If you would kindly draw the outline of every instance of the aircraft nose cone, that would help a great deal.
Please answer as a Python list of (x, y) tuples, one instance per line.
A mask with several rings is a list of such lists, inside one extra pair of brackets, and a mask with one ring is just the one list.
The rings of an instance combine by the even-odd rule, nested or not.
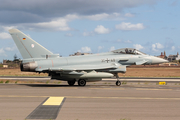
[(152, 56), (152, 64), (157, 64), (169, 62), (167, 60), (160, 58)]

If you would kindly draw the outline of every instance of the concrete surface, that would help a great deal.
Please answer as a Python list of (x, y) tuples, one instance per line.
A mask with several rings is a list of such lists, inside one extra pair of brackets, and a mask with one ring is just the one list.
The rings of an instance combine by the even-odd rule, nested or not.
[(84, 87), (80, 87), (76, 85), (72, 87), (68, 86), (66, 82), (62, 82), (61, 84), (6, 84), (0, 84), (0, 120), (23, 120), (48, 97), (65, 97), (66, 99), (56, 119), (57, 120), (153, 120), (170, 120), (168, 119), (179, 120), (180, 118), (180, 113), (179, 115), (180, 107), (180, 85), (175, 83), (164, 85), (160, 85), (148, 83), (133, 84), (124, 84), (121, 86), (115, 86), (114, 82), (116, 82), (111, 80), (107, 82), (105, 81), (89, 83)]

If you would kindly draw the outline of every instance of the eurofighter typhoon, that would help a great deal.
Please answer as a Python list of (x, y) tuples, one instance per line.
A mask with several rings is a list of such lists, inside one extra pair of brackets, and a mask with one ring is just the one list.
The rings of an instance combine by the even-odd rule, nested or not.
[(87, 81), (88, 82), (101, 81), (103, 77), (104, 78), (110, 78), (114, 76), (117, 78), (116, 85), (120, 87), (121, 83), (118, 76), (118, 73), (125, 73), (126, 71), (126, 67), (132, 65), (138, 65), (157, 64), (167, 62), (166, 60), (145, 54), (136, 49), (130, 48), (126, 48), (115, 50), (110, 52), (95, 54), (80, 56), (60, 57), (59, 54), (54, 54), (39, 44), (28, 36), (23, 33), (17, 29), (10, 29), (9, 32), (11, 35), (13, 39), (23, 58), (23, 60), (20, 66), (21, 71), (33, 72), (44, 73), (48, 73), (52, 80), (53, 79), (62, 80), (67, 82), (70, 86), (73, 86), (77, 80), (79, 86), (85, 86)]

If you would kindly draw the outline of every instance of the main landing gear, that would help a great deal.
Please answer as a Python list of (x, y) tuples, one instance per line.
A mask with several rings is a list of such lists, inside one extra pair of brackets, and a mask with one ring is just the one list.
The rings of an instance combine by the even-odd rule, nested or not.
[(86, 80), (82, 79), (79, 79), (78, 81), (78, 85), (81, 86), (85, 86), (86, 84)]
[(70, 86), (73, 86), (75, 84), (76, 80), (71, 80), (73, 81), (67, 81)]
[(119, 77), (117, 73), (116, 75), (117, 81), (116, 80), (116, 85), (119, 86), (121, 85), (121, 81), (119, 81)]
[[(78, 81), (78, 85), (81, 86), (85, 86), (86, 84), (86, 80), (84, 79), (79, 79)], [(75, 84), (76, 80), (74, 79), (75, 80), (67, 81), (70, 86), (73, 86)]]

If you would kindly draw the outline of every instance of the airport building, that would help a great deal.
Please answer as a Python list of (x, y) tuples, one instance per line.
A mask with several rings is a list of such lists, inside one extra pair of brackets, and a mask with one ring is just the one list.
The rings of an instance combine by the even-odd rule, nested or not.
[(156, 57), (158, 57), (168, 60), (170, 62), (174, 61), (175, 60), (180, 60), (180, 56), (178, 52), (177, 53), (176, 55), (172, 55), (166, 56), (166, 52), (165, 51), (160, 53), (162, 54)]
[(180, 60), (180, 56), (178, 52), (177, 51), (177, 55), (169, 55), (168, 57), (168, 61), (172, 62), (174, 60)]

